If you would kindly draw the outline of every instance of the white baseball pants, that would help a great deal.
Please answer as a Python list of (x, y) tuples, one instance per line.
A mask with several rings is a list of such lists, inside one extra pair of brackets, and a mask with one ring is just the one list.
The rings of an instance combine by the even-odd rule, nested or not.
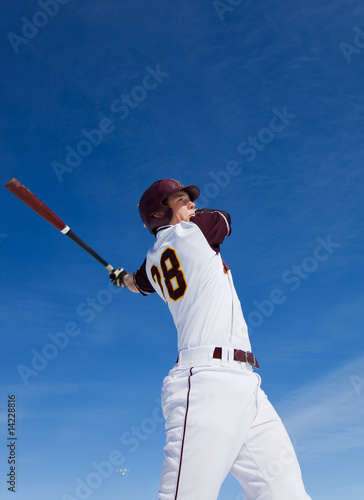
[(246, 500), (310, 500), (303, 485), (300, 468), (292, 444), (280, 419), (260, 387), (260, 378), (247, 363), (230, 360), (232, 349), (223, 349), (223, 360), (212, 359), (213, 348), (196, 348), (182, 351), (177, 364), (163, 381), (162, 406), (166, 424), (166, 445), (164, 449), (165, 456), (160, 483), (159, 500), (216, 500), (222, 483), (229, 472), (239, 481)]

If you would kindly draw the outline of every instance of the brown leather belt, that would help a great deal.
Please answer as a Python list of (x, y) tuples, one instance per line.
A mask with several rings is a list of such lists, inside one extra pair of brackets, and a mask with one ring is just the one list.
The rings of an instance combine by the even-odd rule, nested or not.
[[(245, 362), (254, 367), (259, 369), (259, 365), (258, 360), (257, 360), (252, 352), (246, 352), (242, 350), (234, 349), (234, 360), (237, 361), (241, 362)], [(216, 359), (222, 359), (222, 348), (220, 347), (215, 347), (213, 354), (213, 358)], [(177, 357), (176, 363), (178, 363), (179, 359), (179, 357)]]
[[(234, 360), (236, 361), (245, 362), (249, 364), (254, 367), (259, 369), (259, 365), (258, 360), (257, 360), (252, 352), (246, 352), (242, 350), (234, 349)], [(213, 358), (216, 359), (221, 359), (222, 357), (222, 348), (217, 346), (214, 350), (213, 354)]]

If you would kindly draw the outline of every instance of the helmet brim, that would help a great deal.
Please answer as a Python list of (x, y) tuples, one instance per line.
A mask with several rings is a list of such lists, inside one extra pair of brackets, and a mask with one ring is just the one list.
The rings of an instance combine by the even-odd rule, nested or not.
[(200, 190), (197, 186), (193, 185), (188, 185), (190, 186), (184, 186), (178, 187), (174, 190), (171, 191), (168, 195), (168, 196), (163, 202), (169, 197), (175, 193), (180, 191), (184, 191), (188, 194), (190, 199), (192, 202), (196, 200), (200, 195)]

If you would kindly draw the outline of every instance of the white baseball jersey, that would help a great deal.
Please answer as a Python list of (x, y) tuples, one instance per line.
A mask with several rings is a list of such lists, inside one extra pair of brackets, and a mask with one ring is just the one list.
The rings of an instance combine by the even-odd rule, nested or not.
[(158, 231), (155, 244), (148, 252), (145, 261), (135, 275), (135, 285), (144, 296), (156, 291), (164, 301), (165, 300), (172, 314), (178, 335), (178, 350), (202, 346), (227, 346), (250, 351), (250, 345), (246, 323), (243, 316), (241, 305), (234, 287), (231, 273), (221, 258), (219, 246), (230, 233), (230, 216), (223, 211), (201, 211), (191, 218), (191, 222), (182, 222), (173, 226), (165, 226)]

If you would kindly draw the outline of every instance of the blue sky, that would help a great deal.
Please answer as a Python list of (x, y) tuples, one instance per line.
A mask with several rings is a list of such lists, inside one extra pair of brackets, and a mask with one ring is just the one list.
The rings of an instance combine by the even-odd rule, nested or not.
[[(200, 205), (229, 211), (234, 229), (222, 248), (223, 259), (229, 264), (250, 330), (252, 345), (261, 365), (262, 386), (285, 422), (296, 448), (308, 492), (316, 500), (362, 499), (364, 447), (363, 243), (364, 9), (360, 1), (267, 1), (171, 2), (68, 0), (2, 2), (1, 23), (1, 183), (16, 177), (55, 211), (72, 229), (111, 264), (132, 271), (140, 265), (153, 240), (139, 219), (137, 204), (144, 189), (158, 178), (169, 177), (201, 187)], [(17, 403), (16, 490), (17, 500), (45, 499), (54, 500), (119, 498), (120, 478), (113, 470), (118, 466), (130, 469), (122, 481), (123, 499), (156, 498), (163, 456), (164, 430), (159, 404), (161, 383), (176, 358), (176, 335), (170, 314), (159, 297), (143, 297), (109, 287), (108, 275), (102, 266), (40, 218), (3, 188), (1, 194), (0, 250), (1, 266), (0, 497), (12, 498), (7, 489), (7, 398), (14, 393)], [(219, 500), (243, 500), (237, 483), (229, 477), (221, 489)]]

